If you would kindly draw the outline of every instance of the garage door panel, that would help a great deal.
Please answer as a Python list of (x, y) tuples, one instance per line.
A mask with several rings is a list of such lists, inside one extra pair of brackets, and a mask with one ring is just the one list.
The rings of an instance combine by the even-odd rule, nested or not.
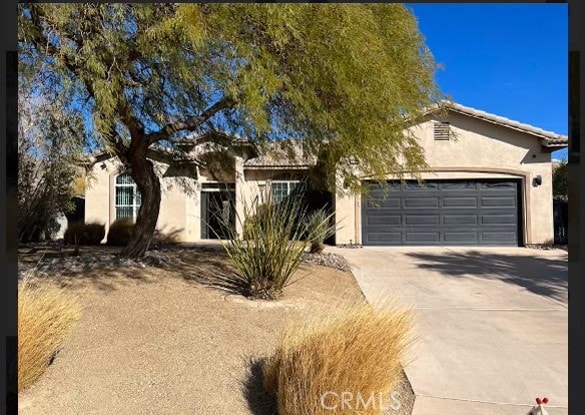
[(395, 244), (402, 244), (402, 236), (400, 232), (372, 232), (368, 234), (368, 242), (372, 243)]
[(438, 197), (404, 197), (404, 208), (426, 208), (439, 207), (439, 201)]
[(505, 225), (510, 224), (515, 225), (517, 222), (516, 215), (512, 214), (484, 214), (481, 218), (481, 224), (489, 224), (498, 225), (502, 224)]
[[(408, 182), (404, 183), (403, 188), (406, 192), (415, 191), (425, 190), (426, 191), (435, 191), (439, 189), (439, 187), (438, 183), (429, 181), (424, 183), (420, 183), (413, 181), (406, 181)], [(397, 190), (396, 186), (394, 189)]]
[(468, 214), (464, 215), (460, 214), (456, 215), (450, 214), (444, 214), (443, 219), (443, 225), (478, 225), (478, 216), (475, 212), (474, 214)]
[(494, 182), (478, 181), (480, 191), (487, 192), (506, 190), (511, 190), (513, 191), (517, 189), (517, 183), (513, 182), (508, 182), (502, 181), (498, 182)]
[(489, 208), (496, 207), (494, 208), (512, 207), (516, 207), (516, 198), (513, 194), (509, 196), (481, 196), (481, 208)]
[(462, 181), (458, 181), (452, 182), (446, 181), (440, 183), (440, 188), (445, 192), (451, 191), (456, 192), (474, 190), (479, 186), (477, 182)]
[(440, 243), (440, 231), (432, 232), (417, 232), (405, 231), (405, 242), (410, 243)]
[(369, 209), (376, 210), (380, 208), (387, 208), (391, 209), (393, 208), (397, 209), (401, 209), (401, 199), (397, 199), (393, 198), (384, 200), (378, 199), (377, 198), (370, 201), (366, 201), (366, 208)]
[(516, 242), (516, 238), (517, 236), (516, 232), (511, 231), (509, 232), (503, 232), (500, 231), (496, 232), (481, 232), (481, 238), (483, 242), (492, 243)]
[(478, 232), (454, 232), (444, 231), (444, 242), (449, 243), (475, 243), (479, 242)]
[(401, 215), (368, 215), (366, 219), (367, 221), (367, 225), (401, 225)]
[[(444, 182), (439, 181), (427, 182), (426, 188), (414, 182), (408, 182), (402, 185), (394, 183), (391, 197), (383, 201), (379, 196), (375, 201), (377, 206), (367, 203), (362, 203), (362, 242), (367, 245), (518, 245), (518, 224), (520, 215), (518, 209), (517, 182), (464, 180)], [(383, 195), (384, 191), (377, 189), (374, 194)]]
[(439, 215), (438, 214), (434, 215), (405, 215), (405, 225), (423, 225), (427, 226), (432, 225), (439, 225), (440, 219)]
[(446, 207), (458, 208), (459, 207), (467, 207), (474, 208), (478, 207), (477, 197), (473, 196), (469, 197), (453, 196), (445, 196), (443, 199), (443, 206)]

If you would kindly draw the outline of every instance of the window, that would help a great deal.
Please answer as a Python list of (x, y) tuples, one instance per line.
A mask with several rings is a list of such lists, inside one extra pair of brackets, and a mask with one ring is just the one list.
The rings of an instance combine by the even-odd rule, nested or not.
[(116, 220), (129, 218), (130, 219), (135, 220), (141, 203), (141, 196), (133, 180), (129, 174), (125, 173), (117, 176), (115, 186), (115, 200)]
[(450, 126), (449, 122), (435, 122), (434, 125), (434, 139), (437, 140), (449, 140), (450, 136)]
[(277, 203), (283, 200), (293, 192), (295, 188), (299, 185), (300, 181), (272, 181), (271, 186), (271, 195), (272, 201)]

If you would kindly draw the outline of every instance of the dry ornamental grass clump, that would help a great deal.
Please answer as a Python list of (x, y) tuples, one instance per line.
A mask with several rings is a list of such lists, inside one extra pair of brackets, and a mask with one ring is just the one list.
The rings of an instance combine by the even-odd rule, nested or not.
[(45, 282), (33, 281), (29, 278), (25, 278), (21, 283), (18, 290), (18, 388), (19, 392), (36, 381), (47, 368), (51, 359), (58, 350), (75, 322), (80, 318), (80, 308), (77, 302), (71, 297), (67, 295), (60, 289)]
[(267, 362), (264, 369), (264, 386), (267, 392), (276, 395), (279, 415), (353, 415), (357, 414), (380, 415), (391, 406), (400, 402), (392, 399), (393, 389), (397, 386), (402, 374), (402, 363), (407, 356), (408, 348), (413, 339), (411, 335), (412, 313), (408, 310), (401, 310), (390, 303), (374, 308), (365, 303), (340, 309), (332, 315), (311, 319), (308, 323), (291, 325), (286, 331), (276, 353)]

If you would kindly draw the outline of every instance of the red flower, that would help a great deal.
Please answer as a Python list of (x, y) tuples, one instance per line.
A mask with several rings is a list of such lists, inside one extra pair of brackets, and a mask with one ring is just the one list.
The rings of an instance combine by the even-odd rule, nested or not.
[(549, 401), (547, 397), (546, 397), (544, 398), (543, 398), (542, 402), (545, 404), (547, 404)]
[(542, 402), (540, 398), (536, 398), (536, 402), (539, 406)]

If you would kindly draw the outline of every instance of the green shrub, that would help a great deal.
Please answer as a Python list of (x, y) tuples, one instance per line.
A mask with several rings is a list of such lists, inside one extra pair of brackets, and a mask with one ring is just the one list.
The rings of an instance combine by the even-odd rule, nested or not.
[(307, 215), (306, 224), (307, 229), (313, 231), (309, 238), (306, 238), (310, 244), (309, 251), (311, 253), (321, 253), (324, 248), (324, 243), (325, 239), (332, 235), (334, 231), (334, 226), (331, 225), (330, 220), (332, 216), (324, 209), (319, 209)]
[[(307, 210), (303, 203), (297, 198), (287, 198), (277, 204), (269, 199), (264, 205), (260, 205), (257, 198), (251, 205), (245, 207), (243, 217), (237, 216), (237, 220), (245, 231), (245, 238), (241, 238), (237, 233), (233, 224), (227, 223), (221, 223), (227, 229), (228, 239), (222, 244), (237, 270), (246, 288), (246, 294), (255, 298), (273, 299), (280, 296), (295, 271), (299, 266), (304, 252), (310, 240), (314, 240), (317, 227), (309, 230), (306, 218)], [(330, 216), (326, 216), (325, 221), (329, 222)]]
[[(261, 205), (258, 205), (255, 212), (250, 214), (246, 215), (243, 226), (242, 238), (248, 240), (253, 237), (254, 229), (259, 226), (264, 226), (265, 221), (268, 214), (267, 210), (269, 207), (265, 204)], [(272, 207), (276, 206), (276, 204), (271, 204)]]
[(81, 222), (70, 224), (64, 234), (64, 242), (68, 245), (99, 245), (105, 235), (105, 226), (102, 224), (94, 222), (85, 224)]
[(119, 219), (111, 224), (108, 233), (107, 240), (107, 244), (113, 246), (126, 246), (131, 238), (134, 227), (134, 222), (130, 219)]

